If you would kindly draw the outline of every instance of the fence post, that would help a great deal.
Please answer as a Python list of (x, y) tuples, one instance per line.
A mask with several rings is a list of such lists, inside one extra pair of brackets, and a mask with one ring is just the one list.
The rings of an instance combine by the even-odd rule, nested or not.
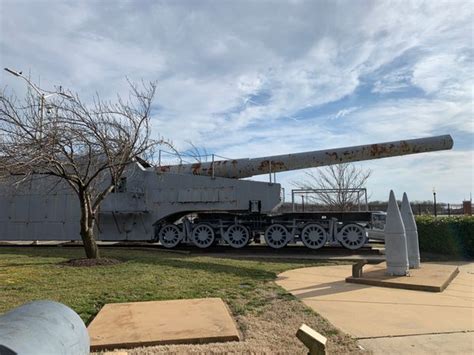
[(370, 209), (368, 203), (367, 189), (365, 188), (364, 187), (365, 203), (366, 207), (366, 211), (369, 211)]
[(271, 164), (271, 160), (267, 161), (269, 162), (269, 181), (271, 185), (272, 182), (272, 175)]
[(212, 165), (211, 163), (212, 168), (211, 173), (212, 171), (212, 179), (215, 179), (214, 164), (215, 156), (216, 155), (212, 154)]

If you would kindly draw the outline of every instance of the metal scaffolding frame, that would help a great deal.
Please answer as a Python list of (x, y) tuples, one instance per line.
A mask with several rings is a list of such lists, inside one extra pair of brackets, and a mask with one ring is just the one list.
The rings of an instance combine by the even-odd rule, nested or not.
[(292, 189), (291, 192), (292, 210), (294, 213), (296, 209), (295, 206), (295, 196), (301, 196), (303, 210), (304, 212), (305, 198), (308, 202), (308, 194), (333, 193), (338, 193), (342, 191), (350, 193), (357, 193), (358, 211), (362, 211), (361, 208), (361, 198), (363, 198), (365, 203), (365, 211), (369, 211), (368, 204), (367, 188), (354, 188), (352, 189)]

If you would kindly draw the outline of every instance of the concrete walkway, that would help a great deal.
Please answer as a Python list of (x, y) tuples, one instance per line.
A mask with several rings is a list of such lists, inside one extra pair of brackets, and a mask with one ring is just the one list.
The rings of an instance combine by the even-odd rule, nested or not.
[(433, 346), (439, 342), (438, 353), (474, 353), (474, 263), (462, 263), (452, 263), (460, 267), (460, 273), (444, 291), (439, 293), (386, 288), (346, 283), (345, 278), (351, 274), (351, 265), (316, 267), (291, 270), (280, 274), (277, 283), (297, 297), (343, 331), (359, 339), (362, 346), (377, 353), (433, 353)]
[(472, 331), (464, 333), (451, 333), (433, 334), (409, 336), (397, 337), (390, 337), (363, 339), (359, 340), (359, 344), (365, 349), (371, 350), (375, 355), (382, 354), (441, 354), (439, 355), (450, 354), (456, 355), (465, 354), (472, 354), (474, 347), (474, 339)]

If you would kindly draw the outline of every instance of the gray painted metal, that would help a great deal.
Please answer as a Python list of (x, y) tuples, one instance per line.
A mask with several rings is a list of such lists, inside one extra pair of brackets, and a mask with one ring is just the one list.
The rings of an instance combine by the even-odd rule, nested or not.
[(34, 301), (14, 309), (0, 316), (0, 354), (5, 355), (15, 354), (20, 355), (31, 355), (44, 354), (53, 355), (57, 354), (66, 355), (70, 354), (75, 355), (89, 354), (90, 344), (89, 336), (85, 325), (81, 319), (74, 311), (63, 304), (51, 301)]
[[(201, 164), (199, 168), (194, 165), (145, 168), (138, 162), (129, 166), (125, 173), (123, 186), (115, 193), (109, 194), (103, 202), (99, 214), (97, 231), (98, 239), (103, 241), (122, 240), (153, 240), (155, 236), (155, 226), (162, 223), (173, 223), (185, 215), (201, 212), (249, 212), (249, 206), (259, 206), (259, 213), (269, 215), (281, 202), (280, 196), (281, 188), (280, 184), (235, 179), (266, 173), (269, 168), (273, 172), (298, 169), (331, 164), (448, 149), (453, 145), (450, 135), (434, 137), (312, 152), (261, 158), (214, 162), (215, 175), (210, 169), (212, 163)], [(68, 185), (49, 177), (39, 176), (18, 188), (12, 187), (12, 181), (0, 183), (0, 240), (78, 240), (80, 212), (77, 198)]]
[[(5, 240), (68, 240), (77, 239), (79, 233), (79, 217), (80, 212), (77, 197), (70, 188), (53, 178), (41, 176), (36, 176), (24, 184), (13, 186), (15, 176), (8, 181), (0, 181), (0, 239)], [(77, 236), (71, 239), (70, 236)], [(56, 188), (51, 189), (52, 185)]]
[[(261, 213), (270, 213), (280, 202), (280, 185), (261, 182), (208, 177), (179, 174), (159, 174), (153, 169), (146, 169), (137, 163), (130, 166), (126, 173), (126, 185), (123, 192), (110, 194), (102, 203), (98, 221), (98, 239), (103, 241), (120, 240), (151, 240), (155, 237), (153, 224), (160, 221), (173, 222), (184, 214), (205, 211), (247, 211), (251, 200), (261, 201)], [(80, 212), (77, 198), (69, 188), (50, 191), (53, 181), (43, 178), (34, 180), (18, 189), (13, 188), (8, 184), (0, 185), (0, 240), (78, 240)]]
[(404, 192), (402, 201), (401, 210), (400, 210), (403, 222), (405, 229), (407, 241), (407, 247), (409, 266), (410, 269), (420, 267), (420, 256), (418, 235), (416, 223), (406, 192), (405, 194)]
[(389, 201), (387, 211), (387, 218), (384, 231), (385, 237), (385, 248), (387, 268), (387, 274), (392, 275), (404, 276), (408, 275), (409, 268), (407, 246), (405, 230), (401, 215), (395, 198), (394, 192), (390, 191)]
[(342, 163), (376, 159), (420, 153), (451, 149), (453, 145), (453, 141), (451, 135), (443, 135), (433, 137), (396, 141), (324, 150), (247, 159), (225, 160), (190, 164), (161, 166), (156, 169), (162, 172), (214, 176), (230, 178), (244, 178), (264, 174), (337, 164)]

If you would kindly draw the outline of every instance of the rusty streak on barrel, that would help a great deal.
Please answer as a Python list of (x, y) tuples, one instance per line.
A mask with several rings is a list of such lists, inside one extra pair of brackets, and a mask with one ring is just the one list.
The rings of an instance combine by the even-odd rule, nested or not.
[(157, 167), (157, 171), (175, 173), (211, 176), (214, 168), (214, 176), (228, 178), (244, 178), (264, 174), (294, 170), (332, 165), (336, 164), (369, 160), (451, 149), (454, 141), (450, 135), (442, 135), (431, 137), (396, 141), (331, 149), (298, 153), (255, 158), (215, 161), (213, 167), (211, 162), (202, 162), (193, 164), (173, 165)]

